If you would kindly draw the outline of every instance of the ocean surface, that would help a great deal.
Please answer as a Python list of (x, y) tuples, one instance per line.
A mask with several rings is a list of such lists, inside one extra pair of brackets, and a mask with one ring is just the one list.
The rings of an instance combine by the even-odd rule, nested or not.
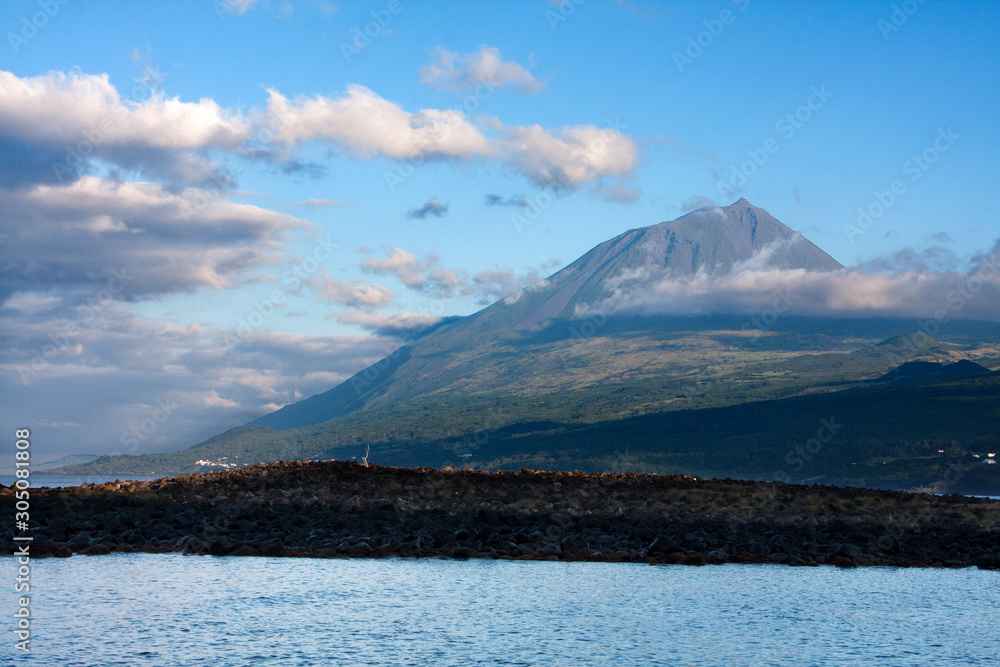
[[(468, 665), (590, 665), (603, 667), (637, 665), (997, 665), (996, 613), (1000, 606), (1000, 572), (979, 570), (794, 568), (780, 565), (662, 566), (631, 564), (468, 560), (225, 558), (171, 554), (116, 554), (31, 561), (31, 655), (15, 653), (13, 631), (14, 593), (6, 594), (8, 628), (0, 655), (2, 664), (79, 666), (104, 665), (345, 665), (463, 666)], [(11, 582), (16, 575), (13, 557), (2, 559)]]
[[(119, 479), (123, 481), (129, 480), (148, 481), (164, 477), (164, 475), (153, 476), (103, 475), (88, 475), (84, 476), (76, 475), (59, 475), (39, 473), (29, 475), (29, 482), (32, 488), (40, 488), (44, 487), (53, 488), (76, 486), (86, 483), (101, 484)], [(9, 487), (18, 479), (13, 475), (0, 475), (0, 483)]]

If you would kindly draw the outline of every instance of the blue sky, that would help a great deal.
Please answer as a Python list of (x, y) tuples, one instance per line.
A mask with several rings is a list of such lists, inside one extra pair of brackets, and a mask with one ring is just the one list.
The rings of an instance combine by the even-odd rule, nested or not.
[[(465, 315), (564, 266), (597, 244), (626, 230), (676, 218), (692, 208), (746, 198), (800, 232), (847, 266), (878, 264), (890, 270), (959, 270), (1000, 236), (992, 196), (1000, 138), (1000, 6), (981, 2), (576, 2), (446, 3), (232, 0), (197, 2), (36, 2), (5, 2), (0, 9), (0, 128), (4, 231), (4, 345), (2, 429), (33, 424), (48, 443), (44, 458), (77, 451), (138, 453), (179, 449), (289, 402), (332, 386), (399, 345), (394, 331), (449, 315)], [(100, 138), (68, 176), (51, 168), (87, 137)], [(857, 226), (859, 207), (877, 213), (865, 230)], [(125, 434), (146, 423), (138, 445)]]

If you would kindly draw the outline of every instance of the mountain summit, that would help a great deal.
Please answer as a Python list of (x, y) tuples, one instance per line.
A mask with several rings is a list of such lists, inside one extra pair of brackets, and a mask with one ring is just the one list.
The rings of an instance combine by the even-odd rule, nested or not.
[[(231, 467), (235, 463), (297, 459), (356, 459), (383, 465), (452, 468), (637, 471), (858, 486), (962, 488), (971, 493), (995, 495), (1000, 487), (1000, 466), (983, 465), (1000, 435), (995, 412), (1000, 400), (1000, 373), (974, 364), (973, 359), (988, 361), (1000, 340), (1000, 323), (952, 321), (944, 338), (916, 351), (910, 340), (913, 321), (873, 317), (836, 318), (787, 313), (769, 319), (742, 299), (741, 285), (810, 279), (840, 264), (768, 214), (742, 199), (731, 206), (699, 209), (671, 222), (630, 230), (596, 247), (559, 272), (472, 315), (443, 322), (337, 386), (177, 453), (103, 457), (64, 473), (159, 474)], [(836, 433), (836, 444), (813, 456), (802, 448), (819, 433)], [(665, 294), (682, 297), (665, 309), (632, 307)], [(947, 481), (952, 469), (961, 470), (961, 482)], [(942, 367), (925, 359), (959, 361)], [(967, 453), (962, 460), (939, 450)]]
[[(700, 208), (672, 221), (630, 230), (597, 246), (574, 262), (542, 282), (500, 302), (513, 309), (516, 314), (512, 323), (519, 329), (531, 329), (555, 318), (576, 316), (579, 307), (594, 305), (614, 293), (645, 289), (657, 281), (698, 277), (719, 277), (744, 268), (759, 269), (829, 271), (840, 269), (842, 265), (822, 250), (763, 210), (742, 199), (729, 206)], [(494, 306), (472, 316), (488, 315)]]
[(505, 346), (524, 347), (532, 337), (544, 336), (543, 330), (571, 322), (580, 308), (597, 304), (616, 291), (639, 290), (663, 279), (688, 279), (698, 276), (718, 277), (743, 268), (830, 271), (842, 266), (808, 240), (742, 198), (731, 206), (701, 208), (673, 221), (630, 230), (599, 245), (557, 273), (474, 314), (446, 324), (329, 391), (285, 407), (250, 423), (281, 430), (319, 423), (355, 412), (387, 407), (422, 396), (478, 391), (526, 383), (549, 385), (568, 374), (548, 365), (559, 360), (512, 357)]
[(598, 247), (621, 245), (620, 253), (638, 245), (645, 254), (646, 266), (654, 265), (662, 267), (662, 274), (674, 277), (684, 277), (702, 272), (712, 276), (723, 275), (758, 258), (761, 262), (754, 268), (785, 269), (804, 269), (814, 271), (827, 271), (842, 268), (841, 264), (800, 235), (761, 209), (742, 198), (730, 206), (701, 208), (672, 221), (630, 231)]

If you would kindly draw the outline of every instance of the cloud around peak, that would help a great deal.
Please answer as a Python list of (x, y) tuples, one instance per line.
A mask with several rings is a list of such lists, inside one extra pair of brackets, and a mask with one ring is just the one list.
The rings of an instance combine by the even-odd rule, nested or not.
[(654, 278), (644, 275), (607, 284), (611, 295), (594, 303), (578, 308), (576, 316), (591, 316), (595, 313), (644, 315), (733, 313), (750, 315), (770, 310), (778, 297), (788, 305), (787, 312), (798, 315), (837, 318), (879, 317), (896, 318), (922, 318), (943, 324), (952, 319), (1000, 321), (1000, 244), (999, 240), (990, 251), (976, 255), (969, 270), (877, 272), (861, 266), (826, 272), (768, 269), (759, 262), (750, 262), (734, 271), (719, 277), (700, 274), (687, 278)]

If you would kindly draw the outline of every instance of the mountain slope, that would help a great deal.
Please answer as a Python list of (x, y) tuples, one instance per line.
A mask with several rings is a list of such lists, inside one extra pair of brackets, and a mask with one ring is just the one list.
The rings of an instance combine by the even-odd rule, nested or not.
[(919, 360), (906, 362), (883, 376), (873, 381), (880, 382), (913, 382), (927, 379), (955, 377), (988, 373), (989, 369), (969, 360), (962, 360), (949, 364), (944, 364)]
[[(105, 458), (73, 472), (121, 471), (130, 474), (184, 472), (290, 458), (363, 458), (382, 464), (467, 467), (538, 466), (605, 470), (624, 464), (632, 469), (743, 477), (774, 472), (775, 447), (809, 439), (808, 430), (789, 436), (791, 424), (818, 427), (803, 407), (839, 405), (841, 391), (863, 386), (879, 390), (870, 403), (903, 414), (892, 402), (901, 400), (904, 384), (866, 384), (913, 358), (951, 363), (965, 359), (996, 369), (1000, 364), (1000, 323), (952, 321), (933, 340), (915, 330), (915, 322), (880, 318), (834, 319), (783, 314), (765, 328), (753, 326), (746, 314), (573, 316), (582, 308), (599, 313), (601, 301), (618, 290), (644, 289), (664, 277), (680, 280), (751, 268), (837, 269), (840, 265), (769, 215), (742, 200), (727, 208), (699, 210), (672, 222), (629, 231), (600, 245), (543, 282), (467, 317), (442, 324), (338, 386), (190, 448), (167, 454)], [(914, 422), (925, 439), (914, 441), (874, 413), (859, 414), (857, 422), (881, 429), (879, 442), (858, 441), (836, 459), (844, 465), (865, 465), (872, 486), (880, 479), (928, 481), (927, 467), (938, 463), (917, 461), (931, 437), (963, 446), (979, 446), (978, 425), (990, 408), (975, 391), (947, 410), (948, 402), (926, 403)], [(868, 458), (897, 445), (902, 463), (871, 468)], [(825, 480), (846, 479), (844, 467), (821, 472)], [(772, 404), (779, 421), (758, 419)], [(615, 452), (630, 452), (628, 463), (615, 462)]]
[[(549, 419), (518, 402), (499, 408), (496, 421), (475, 424), (480, 430), (470, 436), (459, 432), (442, 436), (432, 429), (419, 434), (413, 413), (356, 415), (307, 428), (276, 432), (260, 427), (241, 427), (182, 452), (134, 457), (106, 457), (73, 472), (143, 474), (206, 470), (195, 461), (205, 459), (234, 463), (266, 461), (275, 454), (284, 459), (350, 459), (364, 455), (363, 441), (371, 446), (371, 461), (384, 465), (518, 469), (524, 466), (553, 470), (654, 472), (904, 489), (927, 487), (942, 491), (1000, 495), (1000, 466), (984, 464), (1000, 435), (1000, 371), (957, 378), (942, 378), (917, 382), (856, 385), (841, 391), (818, 393), (704, 409), (685, 409), (586, 423)], [(370, 435), (357, 438), (363, 421), (380, 434)], [(448, 416), (428, 405), (435, 421)]]
[[(763, 210), (742, 199), (728, 207), (699, 209), (673, 221), (631, 230), (599, 245), (546, 280), (469, 316), (444, 326), (363, 371), (336, 388), (257, 419), (251, 424), (279, 429), (303, 427), (361, 410), (379, 408), (417, 397), (456, 391), (468, 392), (523, 385), (526, 377), (539, 380), (541, 370), (513, 360), (506, 346), (534, 342), (541, 328), (561, 329), (575, 338), (570, 322), (578, 307), (599, 303), (617, 288), (638, 289), (663, 278), (685, 278), (700, 272), (718, 276), (751, 262), (762, 268), (826, 271), (842, 268), (838, 262)], [(594, 348), (587, 363), (599, 364), (608, 351)], [(541, 385), (553, 386), (551, 379), (560, 375), (549, 373)]]

